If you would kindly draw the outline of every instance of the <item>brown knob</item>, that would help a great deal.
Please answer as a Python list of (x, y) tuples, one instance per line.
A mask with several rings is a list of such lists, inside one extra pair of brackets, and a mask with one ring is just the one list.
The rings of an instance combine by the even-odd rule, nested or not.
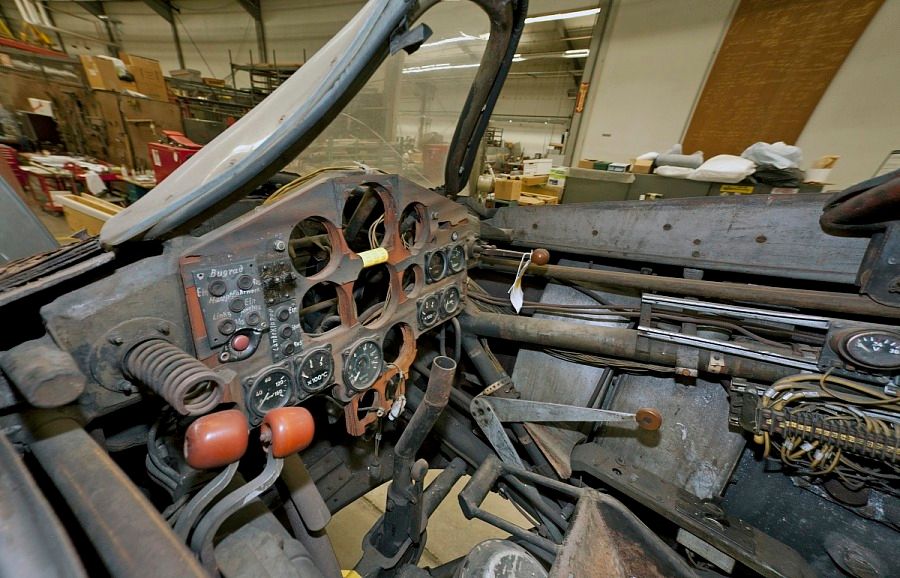
[(550, 259), (550, 255), (548, 250), (542, 248), (532, 250), (531, 256), (531, 260), (532, 264), (540, 266), (546, 265)]
[(635, 414), (635, 420), (639, 427), (639, 428), (650, 431), (658, 430), (662, 424), (662, 417), (659, 411), (653, 408), (639, 408)]
[(267, 413), (262, 423), (260, 436), (263, 444), (267, 446), (273, 457), (282, 458), (300, 451), (309, 446), (313, 439), (315, 430), (314, 420), (310, 412), (304, 407), (284, 407), (272, 410)]
[(188, 464), (195, 469), (210, 469), (224, 466), (239, 460), (247, 450), (249, 430), (247, 419), (242, 412), (236, 409), (232, 409), (203, 416), (193, 422), (187, 429), (184, 445), (184, 456)]

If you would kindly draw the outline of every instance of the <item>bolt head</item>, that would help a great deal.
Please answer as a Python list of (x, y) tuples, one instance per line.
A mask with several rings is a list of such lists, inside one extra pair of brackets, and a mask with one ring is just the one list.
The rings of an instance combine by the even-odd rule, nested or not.
[(283, 240), (279, 239), (273, 243), (273, 247), (275, 251), (282, 252), (286, 249), (286, 244)]

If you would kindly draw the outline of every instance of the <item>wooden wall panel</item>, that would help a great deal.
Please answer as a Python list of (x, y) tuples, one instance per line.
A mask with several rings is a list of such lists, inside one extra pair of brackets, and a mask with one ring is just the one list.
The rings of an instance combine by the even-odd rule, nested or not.
[(684, 141), (684, 151), (703, 150), (707, 158), (722, 153), (739, 154), (749, 145), (758, 141), (795, 143), (832, 79), (884, 0), (741, 0), (694, 111)]
[(146, 144), (156, 141), (162, 134), (161, 130), (172, 130), (183, 132), (183, 124), (179, 107), (175, 104), (167, 102), (129, 96), (109, 91), (93, 90), (91, 99), (93, 103), (92, 118), (100, 118), (106, 129), (107, 152), (104, 160), (117, 165), (124, 165), (132, 169), (144, 170), (153, 169)]

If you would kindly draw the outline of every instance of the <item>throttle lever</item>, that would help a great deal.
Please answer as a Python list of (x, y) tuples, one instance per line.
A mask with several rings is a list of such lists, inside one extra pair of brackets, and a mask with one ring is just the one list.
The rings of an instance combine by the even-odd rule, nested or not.
[(182, 541), (186, 541), (194, 525), (208, 506), (228, 485), (236, 473), (240, 459), (246, 451), (248, 444), (249, 426), (245, 415), (239, 410), (233, 409), (206, 415), (196, 420), (189, 426), (185, 436), (183, 453), (188, 464), (194, 469), (205, 470), (227, 466), (189, 501), (182, 510), (173, 529)]
[(190, 540), (191, 549), (200, 557), (202, 563), (213, 572), (216, 568), (213, 545), (214, 536), (223, 522), (238, 510), (242, 508), (272, 486), (278, 478), (283, 467), (284, 458), (303, 450), (312, 442), (315, 429), (313, 417), (307, 409), (300, 407), (284, 407), (272, 410), (266, 414), (261, 425), (260, 438), (266, 454), (266, 464), (262, 472), (255, 478), (220, 500), (200, 521)]

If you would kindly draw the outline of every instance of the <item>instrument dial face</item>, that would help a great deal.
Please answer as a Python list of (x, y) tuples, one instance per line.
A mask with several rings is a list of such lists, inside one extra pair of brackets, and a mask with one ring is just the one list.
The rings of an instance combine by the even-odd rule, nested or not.
[(439, 298), (435, 295), (430, 295), (421, 302), (418, 315), (418, 319), (421, 326), (425, 327), (429, 327), (435, 323), (438, 319), (439, 313)]
[(877, 330), (871, 330), (854, 334), (847, 338), (844, 344), (844, 348), (851, 361), (864, 367), (878, 369), (900, 369), (900, 334)]
[(343, 372), (346, 385), (355, 390), (361, 391), (371, 386), (383, 372), (384, 361), (382, 351), (376, 342), (369, 340), (361, 343), (354, 348), (347, 358)]
[(444, 276), (446, 267), (446, 258), (444, 252), (437, 251), (432, 253), (428, 259), (427, 268), (428, 277), (433, 281), (439, 280)]
[(307, 355), (303, 360), (300, 366), (298, 374), (298, 381), (301, 388), (305, 391), (312, 393), (320, 391), (326, 387), (332, 382), (334, 366), (332, 356), (330, 351), (326, 349), (318, 349)]
[(453, 315), (459, 308), (461, 300), (459, 290), (455, 287), (451, 287), (445, 291), (441, 306), (446, 315)]
[(461, 245), (457, 245), (450, 250), (448, 260), (450, 270), (454, 273), (459, 273), (466, 267), (466, 259), (465, 248)]
[(284, 370), (278, 369), (267, 372), (253, 383), (247, 395), (247, 401), (249, 409), (258, 415), (263, 416), (269, 411), (287, 405), (293, 393), (293, 388), (291, 374)]

